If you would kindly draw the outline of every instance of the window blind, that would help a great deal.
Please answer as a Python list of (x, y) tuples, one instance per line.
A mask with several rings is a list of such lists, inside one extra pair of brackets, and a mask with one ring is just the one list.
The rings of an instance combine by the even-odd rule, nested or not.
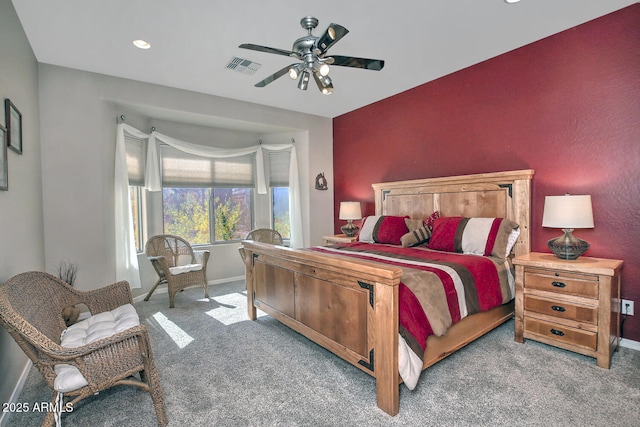
[(130, 186), (145, 186), (145, 166), (144, 145), (144, 141), (141, 139), (135, 138), (125, 133), (125, 140), (126, 162), (128, 177)]
[(161, 145), (162, 183), (163, 187), (199, 188), (204, 187), (222, 187), (231, 188), (254, 187), (255, 177), (255, 154), (228, 158), (207, 158), (186, 153), (166, 145)]
[(289, 175), (290, 151), (273, 151), (268, 154), (269, 164), (269, 187), (289, 187)]

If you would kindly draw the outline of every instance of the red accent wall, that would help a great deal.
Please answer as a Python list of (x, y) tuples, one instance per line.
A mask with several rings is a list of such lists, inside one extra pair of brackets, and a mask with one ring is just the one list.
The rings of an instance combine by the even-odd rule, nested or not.
[(624, 325), (624, 337), (640, 342), (640, 3), (626, 8), (338, 117), (334, 119), (335, 231), (344, 223), (337, 220), (339, 201), (361, 200), (364, 215), (373, 214), (374, 204), (371, 183), (530, 168), (535, 170), (532, 187), (532, 250), (547, 252), (546, 241), (561, 234), (560, 230), (542, 228), (541, 223), (545, 195), (592, 194), (595, 228), (575, 231), (576, 235), (588, 241), (592, 247), (584, 255), (624, 260), (622, 296), (635, 301), (636, 316), (628, 318)]

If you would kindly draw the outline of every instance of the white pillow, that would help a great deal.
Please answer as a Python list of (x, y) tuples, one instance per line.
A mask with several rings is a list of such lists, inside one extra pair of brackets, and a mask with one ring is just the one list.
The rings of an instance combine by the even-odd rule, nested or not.
[(381, 216), (367, 216), (363, 222), (362, 227), (360, 231), (358, 240), (364, 242), (373, 243), (374, 241), (373, 235), (374, 229), (380, 217)]
[(514, 246), (515, 245), (520, 234), (520, 229), (519, 227), (512, 230), (508, 238), (507, 243), (505, 258), (508, 258)]
[[(63, 331), (61, 337), (61, 347), (76, 348), (116, 334), (124, 331), (140, 324), (138, 315), (134, 307), (130, 304), (126, 304), (107, 312), (99, 313), (72, 325)], [(54, 366), (56, 377), (54, 381), (54, 388), (58, 391), (64, 393), (76, 390), (89, 384), (79, 370), (74, 366), (66, 364), (59, 364)]]
[(469, 254), (484, 255), (489, 233), (490, 233), (494, 222), (494, 218), (469, 218), (462, 234), (461, 243), (462, 253)]

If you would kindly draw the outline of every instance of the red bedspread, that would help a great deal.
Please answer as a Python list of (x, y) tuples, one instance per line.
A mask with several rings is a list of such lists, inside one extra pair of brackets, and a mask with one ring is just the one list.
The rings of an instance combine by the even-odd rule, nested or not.
[(314, 247), (314, 251), (337, 253), (348, 256), (381, 262), (401, 267), (403, 271), (402, 281), (399, 288), (399, 332), (415, 355), (422, 361), (428, 336), (435, 335), (442, 336), (450, 326), (470, 314), (491, 309), (508, 302), (513, 298), (513, 284), (509, 277), (508, 264), (503, 260), (491, 257), (451, 253), (431, 250), (423, 247), (407, 248), (389, 245), (356, 242), (349, 244), (339, 244), (328, 247)]

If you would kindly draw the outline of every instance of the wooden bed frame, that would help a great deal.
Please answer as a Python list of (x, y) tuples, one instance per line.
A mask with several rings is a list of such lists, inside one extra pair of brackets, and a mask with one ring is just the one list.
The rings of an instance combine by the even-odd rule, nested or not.
[[(243, 244), (246, 252), (246, 276), (249, 319), (256, 320), (256, 307), (374, 377), (378, 407), (392, 416), (399, 412), (399, 385), (402, 381), (398, 373), (398, 286), (401, 280), (401, 268), (384, 264), (337, 255), (247, 241)], [(506, 217), (520, 225), (521, 234), (514, 248), (515, 256), (530, 252), (530, 184), (534, 170), (513, 171), (373, 184), (376, 215), (409, 215), (413, 218), (425, 218), (438, 209), (442, 216)], [(513, 301), (490, 311), (474, 314), (453, 325), (443, 337), (432, 336), (428, 338), (423, 370), (442, 359), (511, 318), (514, 311)]]

